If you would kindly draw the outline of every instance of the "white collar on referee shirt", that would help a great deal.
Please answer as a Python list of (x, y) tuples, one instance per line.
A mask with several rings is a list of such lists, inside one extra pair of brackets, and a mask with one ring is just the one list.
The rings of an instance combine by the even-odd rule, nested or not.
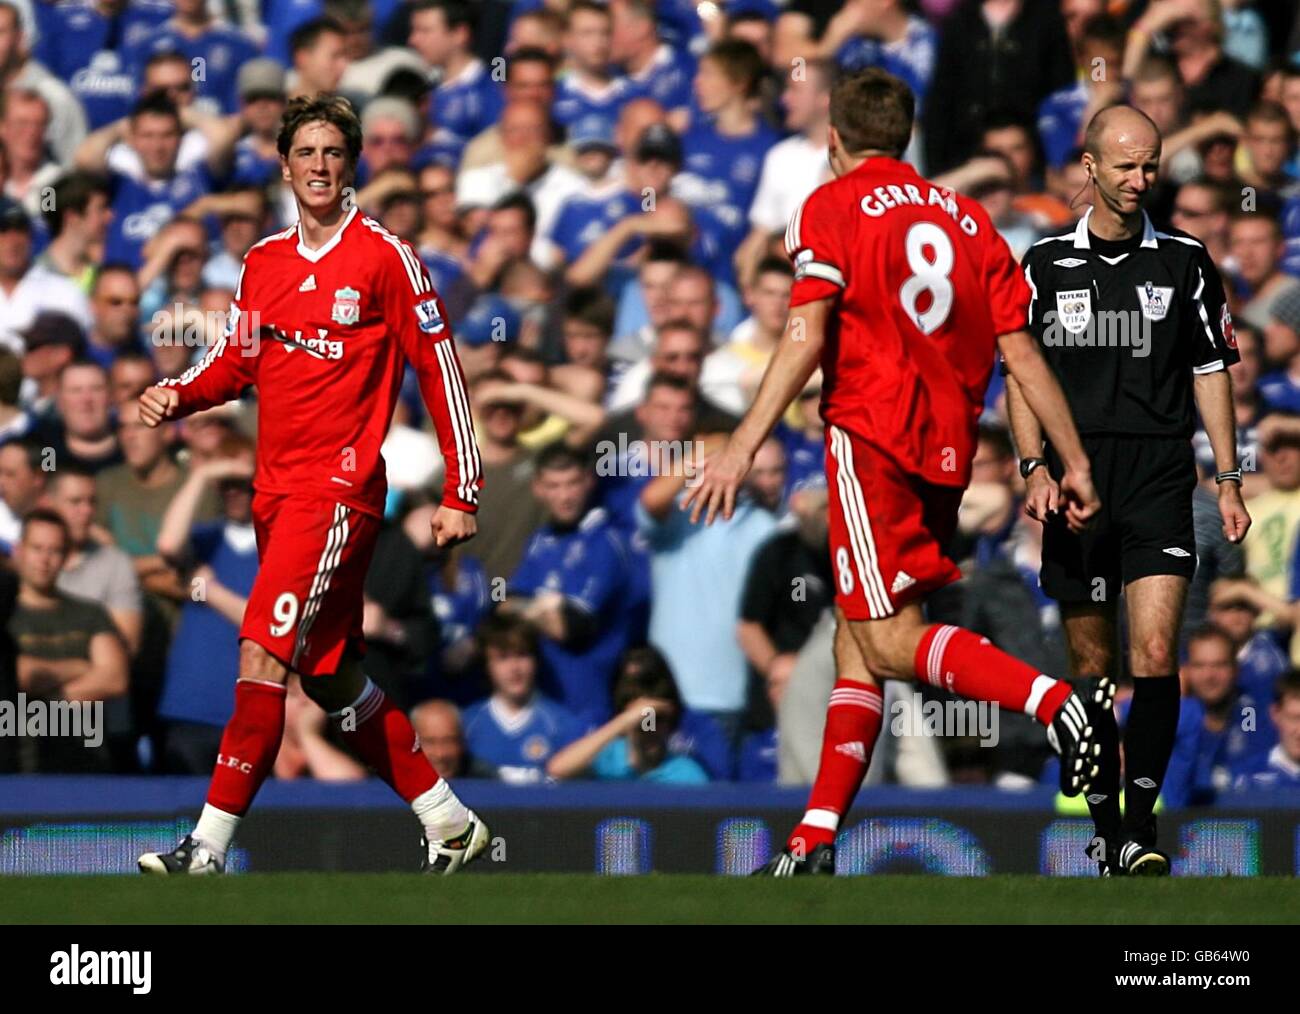
[[(1079, 249), (1090, 249), (1090, 244), (1088, 226), (1093, 209), (1091, 207), (1076, 226), (1074, 237), (1074, 248)], [(1141, 247), (1146, 248), (1158, 248), (1157, 235), (1149, 217), (1144, 209), (1143, 214), (1143, 235)]]

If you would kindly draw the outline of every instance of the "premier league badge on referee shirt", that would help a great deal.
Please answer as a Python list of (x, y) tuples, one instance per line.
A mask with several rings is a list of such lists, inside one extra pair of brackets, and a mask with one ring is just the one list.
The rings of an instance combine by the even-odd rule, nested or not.
[(1085, 330), (1091, 317), (1091, 290), (1087, 289), (1057, 291), (1056, 296), (1058, 321), (1065, 330), (1072, 334), (1078, 334)]
[(334, 300), (330, 318), (335, 322), (342, 325), (353, 325), (359, 321), (360, 313), (360, 292), (354, 289), (347, 287), (335, 291)]
[(1156, 287), (1150, 280), (1143, 285), (1136, 287), (1142, 314), (1145, 318), (1154, 321), (1160, 321), (1165, 318), (1172, 301), (1174, 291), (1172, 287)]

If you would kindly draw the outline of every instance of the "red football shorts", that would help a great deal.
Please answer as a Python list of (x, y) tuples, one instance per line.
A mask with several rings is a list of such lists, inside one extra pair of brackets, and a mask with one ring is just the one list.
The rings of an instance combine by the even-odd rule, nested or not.
[(291, 669), (308, 676), (334, 674), (349, 644), (359, 652), (362, 648), (363, 585), (373, 555), (380, 523), (377, 518), (323, 498), (256, 494), (253, 511), (260, 566), (245, 611), (239, 637), (254, 641)]
[(837, 604), (849, 620), (879, 619), (895, 614), (898, 609), (961, 577), (960, 569), (944, 553), (955, 531), (963, 489), (935, 486), (903, 472), (893, 460), (862, 439), (834, 426), (826, 427), (830, 549)]

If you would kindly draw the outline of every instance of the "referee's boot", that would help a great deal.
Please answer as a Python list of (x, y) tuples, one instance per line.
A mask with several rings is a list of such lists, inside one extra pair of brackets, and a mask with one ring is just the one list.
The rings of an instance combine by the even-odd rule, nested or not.
[(1072, 692), (1065, 700), (1047, 730), (1047, 739), (1060, 758), (1060, 793), (1067, 797), (1074, 797), (1088, 790), (1099, 771), (1101, 748), (1095, 737), (1095, 729), (1089, 713), (1089, 707), (1077, 692)]
[(1127, 837), (1119, 847), (1117, 855), (1117, 865), (1129, 876), (1160, 877), (1171, 875), (1171, 864), (1169, 856), (1155, 847), (1157, 836), (1157, 818), (1153, 813), (1142, 826), (1135, 829), (1127, 829)]
[(820, 844), (815, 846), (806, 857), (800, 857), (787, 848), (779, 853), (765, 865), (751, 873), (750, 877), (789, 877), (809, 875), (835, 875), (835, 851), (833, 845)]

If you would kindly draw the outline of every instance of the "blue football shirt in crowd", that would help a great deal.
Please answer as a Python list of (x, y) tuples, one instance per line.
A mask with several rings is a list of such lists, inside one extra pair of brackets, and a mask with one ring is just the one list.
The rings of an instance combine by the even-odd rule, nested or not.
[(140, 182), (120, 174), (112, 174), (114, 193), (112, 203), (113, 217), (105, 245), (104, 261), (122, 261), (137, 271), (143, 263), (143, 246), (164, 225), (195, 200), (214, 189), (211, 178), (205, 166), (177, 173), (168, 179)]
[(503, 780), (518, 784), (544, 780), (546, 763), (557, 751), (580, 737), (586, 731), (583, 725), (568, 709), (536, 693), (529, 705), (517, 715), (511, 716), (492, 698), (465, 708), (462, 718), (466, 746), (473, 760), (493, 765)]
[(521, 563), (508, 584), (508, 595), (532, 596), (543, 590), (561, 593), (570, 605), (593, 618), (595, 634), (586, 644), (566, 646), (546, 637), (541, 640), (544, 692), (570, 709), (585, 723), (600, 724), (612, 714), (611, 685), (617, 660), (630, 642), (629, 557), (626, 545), (604, 511), (597, 508), (588, 512), (576, 527), (564, 530), (548, 524), (537, 531), (530, 540)]
[(1074, 85), (1049, 94), (1039, 106), (1037, 126), (1047, 165), (1055, 169), (1064, 166), (1077, 146), (1077, 140), (1083, 116), (1089, 101), (1089, 90), (1082, 80)]
[[(163, 718), (222, 727), (230, 720), (234, 704), (233, 680), (239, 669), (238, 627), (205, 602), (185, 601), (172, 639), (157, 713)], [(247, 598), (258, 571), (258, 554), (252, 526), (218, 522), (196, 524), (191, 535), (190, 545), (193, 562), (211, 566), (218, 583)]]
[(54, 75), (65, 82), (83, 106), (89, 128), (94, 130), (128, 114), (136, 96), (136, 82), (125, 55), (131, 47), (146, 39), (172, 16), (171, 4), (160, 0), (149, 2), (132, 1), (121, 13), (108, 18), (91, 3), (34, 3), (41, 36), (34, 55)]
[(728, 248), (734, 251), (731, 237), (745, 238), (749, 228), (749, 210), (754, 197), (767, 151), (780, 139), (777, 133), (760, 120), (749, 134), (738, 136), (722, 135), (712, 121), (693, 123), (682, 139), (684, 162), (681, 173), (674, 179), (673, 193), (696, 209), (705, 209), (717, 221), (713, 228), (722, 230)]
[(431, 117), (438, 130), (438, 136), (447, 140), (454, 139), (463, 144), (497, 122), (503, 109), (504, 101), (501, 85), (493, 80), (487, 66), (475, 58), (453, 81), (441, 83), (435, 90), (431, 106)]
[(614, 78), (597, 90), (592, 91), (582, 87), (573, 75), (562, 76), (556, 83), (554, 99), (552, 105), (552, 119), (566, 130), (583, 118), (589, 116), (605, 120), (612, 131), (623, 105), (633, 96), (627, 80), (620, 77)]
[(843, 43), (835, 56), (836, 63), (845, 70), (855, 71), (877, 66), (903, 80), (911, 89), (916, 98), (918, 112), (922, 105), (933, 75), (938, 42), (938, 33), (925, 19), (913, 16), (909, 18), (906, 33), (898, 42), (885, 42), (869, 36), (857, 36)]
[(258, 55), (257, 47), (240, 31), (227, 25), (213, 24), (193, 39), (169, 24), (162, 26), (126, 50), (125, 60), (139, 85), (143, 82), (144, 70), (148, 60), (157, 53), (178, 52), (190, 61), (194, 79), (196, 97), (213, 101), (224, 115), (239, 111), (239, 100), (236, 84), (237, 75), (242, 64)]
[(691, 107), (693, 102), (693, 81), (696, 70), (695, 64), (689, 55), (664, 43), (657, 50), (649, 65), (639, 75), (627, 75), (629, 98), (649, 98), (659, 103), (664, 110), (670, 111)]

